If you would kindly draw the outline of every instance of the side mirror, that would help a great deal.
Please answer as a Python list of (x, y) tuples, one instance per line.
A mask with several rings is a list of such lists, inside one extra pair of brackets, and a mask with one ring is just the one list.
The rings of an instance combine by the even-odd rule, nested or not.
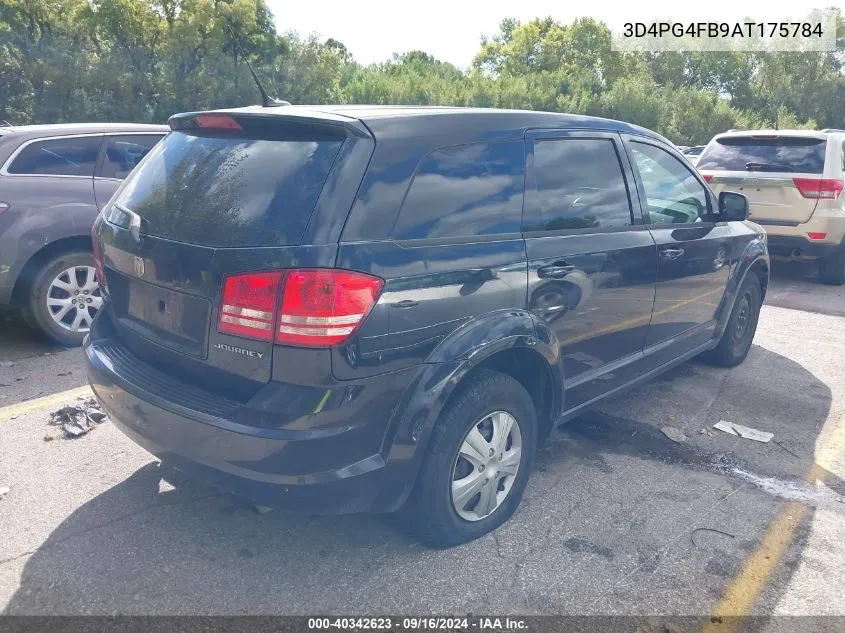
[(748, 202), (745, 195), (733, 192), (720, 192), (718, 202), (720, 219), (724, 221), (743, 221), (747, 219), (748, 215)]

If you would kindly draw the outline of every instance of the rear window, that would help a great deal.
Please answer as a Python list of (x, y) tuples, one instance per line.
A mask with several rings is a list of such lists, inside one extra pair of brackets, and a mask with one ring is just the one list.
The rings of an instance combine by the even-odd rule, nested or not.
[(757, 138), (751, 137), (726, 137), (718, 140), (710, 145), (701, 156), (696, 168), (704, 170), (747, 171), (768, 171), (822, 174), (824, 170), (826, 139), (798, 137)]
[(225, 138), (173, 132), (154, 147), (138, 166), (115, 197), (114, 202), (142, 216), (145, 234), (181, 241), (212, 246), (261, 246), (298, 244), (344, 139), (257, 140), (231, 137)]

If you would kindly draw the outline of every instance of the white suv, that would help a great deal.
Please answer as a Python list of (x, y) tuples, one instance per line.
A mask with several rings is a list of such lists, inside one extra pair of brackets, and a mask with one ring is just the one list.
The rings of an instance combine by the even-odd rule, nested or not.
[(845, 283), (845, 198), (842, 194), (845, 166), (845, 130), (766, 130), (762, 131), (733, 131), (715, 136), (700, 156), (697, 167), (717, 195), (725, 189), (745, 194), (749, 202), (749, 219), (765, 228), (768, 238), (769, 250), (772, 256), (794, 259), (810, 259), (818, 262), (820, 281), (839, 286)]

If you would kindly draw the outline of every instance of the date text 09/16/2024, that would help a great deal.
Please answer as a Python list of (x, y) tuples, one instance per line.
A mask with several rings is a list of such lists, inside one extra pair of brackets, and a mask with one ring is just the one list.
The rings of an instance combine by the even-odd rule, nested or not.
[(338, 617), (308, 618), (308, 630), (351, 630), (358, 631), (375, 630), (432, 631), (497, 631), (504, 630), (527, 631), (527, 624), (524, 619), (511, 617), (494, 617), (404, 617), (400, 618), (380, 617)]

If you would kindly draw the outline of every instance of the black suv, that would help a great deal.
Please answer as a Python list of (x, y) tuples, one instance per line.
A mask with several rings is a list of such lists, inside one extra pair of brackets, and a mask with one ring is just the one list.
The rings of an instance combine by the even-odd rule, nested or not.
[(481, 536), (503, 523), (518, 508), (538, 443), (556, 426), (604, 398), (703, 353), (727, 367), (742, 362), (750, 347), (769, 277), (769, 260), (763, 231), (746, 220), (746, 198), (726, 191), (717, 199), (684, 157), (659, 135), (626, 123), (565, 114), (449, 108), (283, 106), (183, 114), (170, 118), (171, 133), (153, 149), (113, 197), (94, 227), (95, 256), (105, 301), (85, 344), (90, 383), (115, 425), (172, 468), (264, 505), (280, 504), (319, 514), (403, 510), (413, 531), (428, 545), (449, 546)]

